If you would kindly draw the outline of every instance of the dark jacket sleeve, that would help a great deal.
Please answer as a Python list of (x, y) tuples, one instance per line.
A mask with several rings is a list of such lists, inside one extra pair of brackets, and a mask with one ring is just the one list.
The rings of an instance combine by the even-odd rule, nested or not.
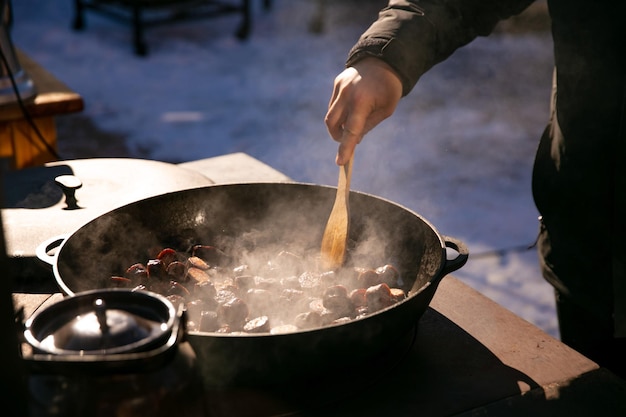
[(408, 94), (423, 74), (436, 64), (444, 60), (460, 47), (470, 42), (478, 36), (488, 36), (499, 21), (520, 13), (535, 0), (390, 0), (388, 6), (381, 11), (378, 18), (362, 35), (349, 54), (346, 66), (351, 66), (366, 56), (374, 56), (382, 59), (395, 69), (401, 78), (403, 86), (403, 95)]

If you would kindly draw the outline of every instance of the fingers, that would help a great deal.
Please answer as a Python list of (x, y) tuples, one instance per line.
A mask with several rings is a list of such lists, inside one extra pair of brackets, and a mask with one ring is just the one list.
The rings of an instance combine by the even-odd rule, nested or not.
[(340, 142), (338, 150), (336, 157), (336, 164), (342, 166), (346, 164), (352, 156), (358, 143), (362, 140), (363, 135), (358, 134), (348, 129), (344, 129), (343, 132), (342, 139)]
[(341, 142), (343, 135), (344, 126), (350, 109), (354, 107), (351, 89), (351, 80), (355, 75), (355, 71), (349, 68), (337, 76), (334, 83), (333, 92), (328, 106), (328, 110), (324, 120), (331, 137), (337, 142)]
[(343, 165), (349, 160), (353, 153), (356, 145), (360, 143), (366, 132), (364, 130), (364, 119), (353, 114), (347, 116), (345, 123), (336, 122), (334, 121), (329, 122), (327, 117), (328, 129), (331, 137), (339, 143), (339, 147), (335, 162), (339, 165)]
[(325, 117), (325, 123), (330, 136), (337, 142), (341, 142), (343, 134), (343, 123), (345, 119), (342, 108), (341, 110), (335, 101), (330, 107)]
[[(361, 141), (366, 132), (364, 131), (366, 122), (369, 116), (370, 106), (363, 106), (355, 95), (350, 82), (344, 83), (345, 77), (339, 76), (336, 80), (334, 87), (333, 93), (325, 119), (326, 126), (331, 137), (340, 144), (336, 157), (336, 163), (343, 166), (351, 157), (357, 144)], [(354, 71), (346, 73), (352, 77)]]
[[(326, 118), (326, 121), (329, 133), (335, 141), (339, 142), (339, 147), (336, 159), (337, 165), (344, 165), (351, 157), (357, 144), (360, 143), (364, 135), (364, 121), (362, 117), (359, 117), (354, 114), (348, 114), (344, 119), (343, 115), (337, 116), (329, 112)], [(346, 121), (341, 122), (342, 118)]]
[(365, 134), (394, 112), (396, 106), (402, 95), (402, 83), (391, 67), (379, 59), (373, 58), (367, 58), (360, 61), (353, 67), (347, 68), (335, 78), (333, 90), (325, 120), (328, 131), (331, 137), (340, 144), (336, 158), (337, 164), (344, 165), (351, 157), (357, 144), (361, 142)]

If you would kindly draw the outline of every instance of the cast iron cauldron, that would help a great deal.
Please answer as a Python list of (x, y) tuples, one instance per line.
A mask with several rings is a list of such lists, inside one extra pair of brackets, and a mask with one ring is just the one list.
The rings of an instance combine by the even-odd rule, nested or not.
[[(219, 384), (283, 381), (294, 377), (316, 375), (358, 364), (382, 351), (412, 330), (430, 302), (441, 279), (466, 264), (468, 253), (462, 242), (442, 235), (423, 217), (395, 203), (368, 194), (352, 191), (350, 195), (351, 221), (346, 265), (375, 266), (391, 263), (397, 267), (410, 290), (405, 300), (368, 316), (343, 324), (284, 334), (228, 334), (189, 332), (188, 338), (196, 353), (207, 382)], [(252, 250), (304, 252), (319, 249), (322, 233), (334, 200), (337, 188), (299, 183), (251, 183), (210, 186), (174, 192), (138, 201), (111, 211), (86, 224), (62, 241), (51, 259), (56, 280), (62, 291), (69, 295), (110, 285), (110, 276), (119, 274), (132, 264), (145, 260), (147, 248), (172, 246), (178, 248), (195, 243), (209, 244), (222, 248), (229, 254)], [(457, 251), (455, 259), (447, 259), (447, 248)], [(42, 252), (54, 246), (48, 244)]]

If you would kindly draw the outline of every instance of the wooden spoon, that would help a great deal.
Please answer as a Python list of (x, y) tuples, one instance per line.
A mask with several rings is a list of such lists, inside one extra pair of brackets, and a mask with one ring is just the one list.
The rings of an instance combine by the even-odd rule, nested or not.
[(349, 228), (349, 193), (351, 176), (354, 154), (344, 166), (340, 167), (336, 197), (323, 235), (321, 247), (321, 255), (322, 267), (327, 270), (335, 270), (342, 266), (345, 258), (346, 246)]

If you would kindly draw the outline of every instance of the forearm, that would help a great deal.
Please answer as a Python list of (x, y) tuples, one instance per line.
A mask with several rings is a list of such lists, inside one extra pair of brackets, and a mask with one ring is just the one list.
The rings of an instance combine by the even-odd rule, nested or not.
[(402, 82), (404, 95), (409, 93), (423, 74), (438, 63), (444, 60), (460, 47), (470, 42), (478, 36), (487, 36), (499, 21), (521, 12), (534, 0), (390, 0), (388, 6), (380, 12), (378, 19), (370, 26), (350, 52), (346, 66), (351, 66), (367, 55), (382, 59), (396, 71)]

